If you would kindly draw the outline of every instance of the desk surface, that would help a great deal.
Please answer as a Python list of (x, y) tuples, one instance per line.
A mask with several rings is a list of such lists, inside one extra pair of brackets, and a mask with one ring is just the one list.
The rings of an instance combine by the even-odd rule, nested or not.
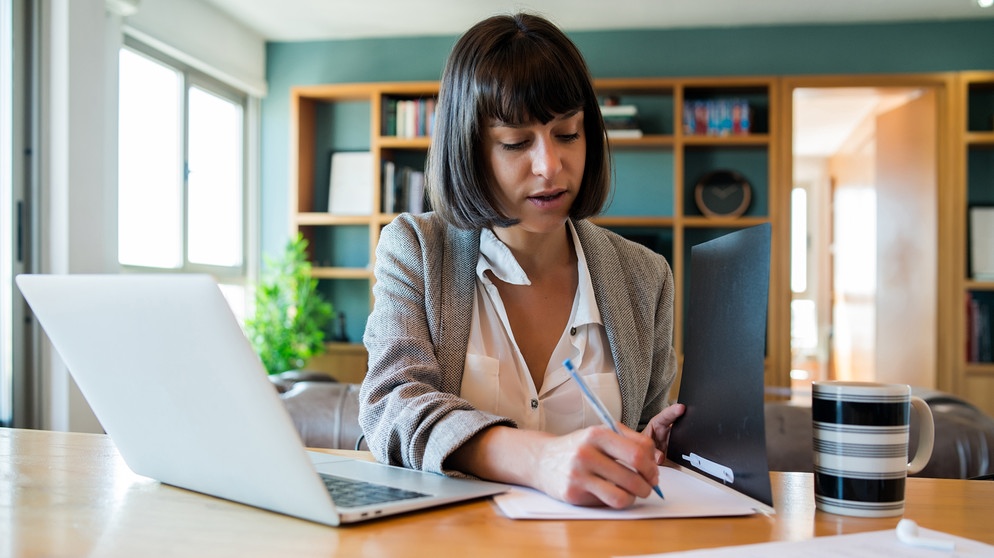
[[(23, 556), (131, 556), (153, 554), (185, 556), (421, 556), (433, 558), (472, 548), (474, 556), (572, 556), (607, 557), (806, 538), (894, 528), (899, 518), (869, 519), (837, 516), (814, 510), (811, 473), (771, 473), (776, 515), (728, 518), (666, 519), (623, 521), (526, 521), (503, 518), (490, 500), (481, 500), (345, 527), (331, 528), (179, 489), (137, 475), (129, 470), (107, 436), (0, 428), (0, 555)], [(910, 478), (906, 489), (906, 516), (925, 527), (993, 544), (994, 482)]]

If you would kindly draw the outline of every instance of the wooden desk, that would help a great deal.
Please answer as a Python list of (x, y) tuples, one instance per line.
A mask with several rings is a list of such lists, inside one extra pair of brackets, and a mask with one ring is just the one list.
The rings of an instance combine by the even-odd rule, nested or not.
[[(830, 515), (814, 510), (812, 476), (806, 473), (772, 473), (776, 515), (729, 518), (636, 520), (632, 521), (525, 521), (502, 518), (490, 500), (476, 501), (352, 526), (332, 528), (167, 486), (130, 472), (107, 436), (0, 428), (0, 556), (133, 556), (153, 554), (184, 556), (421, 556), (434, 558), (471, 552), (475, 556), (556, 556), (605, 557), (814, 537), (893, 528), (899, 519), (864, 519)], [(994, 482), (911, 478), (908, 482), (906, 516), (926, 527), (994, 544)]]

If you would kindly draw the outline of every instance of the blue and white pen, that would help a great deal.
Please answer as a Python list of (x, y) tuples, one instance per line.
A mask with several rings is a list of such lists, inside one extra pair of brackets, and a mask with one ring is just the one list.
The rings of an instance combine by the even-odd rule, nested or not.
[[(621, 434), (617, 426), (616, 422), (603, 404), (578, 373), (574, 367), (570, 359), (566, 359), (563, 363), (565, 368), (580, 388), (581, 392), (598, 415), (602, 422), (609, 427), (616, 433)], [(661, 498), (666, 499), (659, 486), (653, 486), (653, 489)]]

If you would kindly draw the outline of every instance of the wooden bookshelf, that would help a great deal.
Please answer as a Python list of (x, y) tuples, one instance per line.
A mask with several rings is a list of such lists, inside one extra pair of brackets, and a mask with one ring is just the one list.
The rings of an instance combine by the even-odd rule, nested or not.
[[(970, 260), (971, 240), (969, 225), (969, 208), (976, 206), (994, 206), (994, 72), (964, 72), (958, 75), (958, 89), (954, 105), (956, 134), (960, 139), (957, 145), (958, 178), (951, 203), (953, 228), (951, 232), (953, 258), (949, 303), (953, 308), (950, 319), (954, 321), (944, 327), (946, 337), (952, 348), (946, 362), (951, 371), (948, 389), (966, 398), (990, 415), (994, 415), (994, 364), (992, 323), (994, 319), (994, 281), (979, 279), (974, 276)], [(980, 322), (986, 322), (985, 329), (977, 330)], [(979, 303), (971, 310), (971, 300)]]
[[(646, 244), (666, 256), (673, 268), (676, 282), (675, 348), (681, 356), (690, 246), (747, 226), (772, 223), (775, 233), (787, 225), (788, 216), (780, 212), (782, 192), (778, 192), (776, 133), (778, 126), (778, 88), (774, 77), (700, 79), (651, 78), (595, 80), (598, 95), (636, 106), (642, 137), (610, 140), (616, 180), (612, 204), (595, 222)], [(327, 211), (325, 192), (328, 188), (330, 154), (337, 150), (370, 150), (373, 161), (373, 185), (382, 185), (384, 160), (422, 166), (431, 142), (429, 136), (401, 137), (385, 134), (388, 99), (420, 99), (437, 97), (438, 82), (395, 82), (300, 86), (291, 90), (291, 232), (300, 232), (311, 242), (313, 271), (337, 310), (345, 310), (351, 343), (329, 344), (331, 362), (335, 362), (334, 353), (345, 354), (351, 368), (361, 361), (361, 332), (372, 305), (372, 271), (380, 229), (397, 215), (383, 209), (383, 191), (377, 186), (372, 193), (374, 211), (369, 215), (337, 215)], [(693, 202), (693, 187), (701, 174), (722, 166), (737, 166), (748, 178), (755, 196), (745, 215), (735, 218), (706, 218)], [(686, 134), (683, 125), (684, 101), (743, 98), (754, 108), (748, 135), (710, 135)], [(789, 367), (789, 314), (771, 297), (767, 355), (767, 385), (786, 386)], [(788, 268), (789, 247), (774, 239), (772, 258), (774, 271)], [(785, 287), (783, 275), (771, 273), (771, 292)]]

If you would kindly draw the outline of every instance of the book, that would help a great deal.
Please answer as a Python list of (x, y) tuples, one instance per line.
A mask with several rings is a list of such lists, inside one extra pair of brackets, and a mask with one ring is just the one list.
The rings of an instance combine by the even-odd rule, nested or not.
[(436, 101), (434, 97), (418, 99), (402, 99), (389, 97), (383, 100), (382, 131), (383, 135), (405, 138), (424, 137), (432, 135), (435, 119)]
[(610, 117), (632, 117), (638, 114), (637, 106), (633, 105), (601, 105), (600, 107), (602, 116), (606, 119)]
[(382, 118), (382, 124), (383, 128), (381, 132), (383, 136), (397, 136), (397, 106), (398, 102), (396, 98), (389, 97), (384, 99), (382, 106), (383, 113)]
[(393, 213), (408, 212), (416, 214), (425, 212), (427, 205), (425, 197), (425, 175), (423, 171), (409, 166), (397, 166), (393, 161), (385, 161), (383, 165), (382, 182), (382, 212), (387, 213)]
[(643, 137), (643, 132), (639, 129), (614, 129), (608, 128), (606, 131), (608, 139), (626, 139), (639, 138)]
[(343, 215), (368, 215), (373, 213), (373, 158), (371, 152), (336, 152), (332, 154), (329, 187), (329, 197), (328, 212)]
[(608, 129), (635, 129), (639, 128), (638, 121), (635, 117), (627, 116), (622, 117), (609, 117), (604, 119), (605, 127)]
[(637, 105), (618, 105), (603, 105), (600, 107), (608, 139), (609, 138), (640, 138), (643, 134), (640, 128), (637, 117), (638, 113)]
[(395, 212), (395, 185), (396, 181), (395, 176), (396, 164), (390, 160), (383, 163), (381, 196), (382, 202), (381, 212), (386, 213), (391, 213)]
[(411, 169), (406, 175), (407, 206), (406, 211), (416, 215), (425, 212), (425, 193), (424, 188), (425, 176), (424, 172)]
[(974, 279), (981, 281), (994, 281), (994, 207), (973, 207), (969, 209), (970, 241), (970, 262), (971, 274)]
[(689, 100), (684, 102), (683, 111), (683, 127), (685, 135), (704, 135), (715, 136), (748, 135), (751, 130), (751, 109), (747, 100), (735, 98), (735, 99)]
[(966, 323), (966, 361), (974, 363), (989, 363), (994, 362), (994, 333), (991, 322), (994, 311), (994, 292), (987, 292), (975, 291), (967, 294)]

